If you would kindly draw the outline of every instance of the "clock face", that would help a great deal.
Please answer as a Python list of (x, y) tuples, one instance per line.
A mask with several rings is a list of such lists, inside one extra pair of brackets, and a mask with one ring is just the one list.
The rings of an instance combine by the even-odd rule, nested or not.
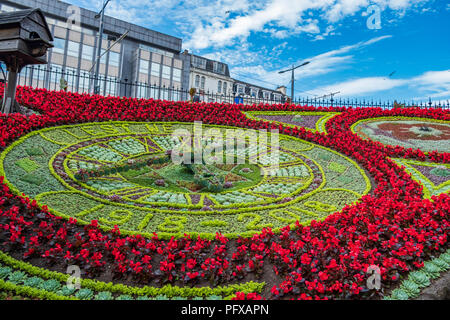
[[(197, 140), (203, 150), (211, 150), (192, 165), (175, 161), (170, 152), (179, 154), (187, 136), (196, 137), (196, 126), (190, 123), (106, 122), (48, 128), (30, 133), (17, 141), (2, 153), (1, 164), (7, 183), (18, 193), (24, 193), (47, 207), (57, 215), (76, 218), (79, 223), (87, 223), (95, 219), (107, 229), (117, 225), (124, 232), (150, 235), (154, 232), (164, 236), (179, 236), (185, 233), (212, 236), (219, 232), (232, 236), (253, 234), (267, 227), (277, 229), (296, 222), (307, 224), (312, 220), (320, 220), (357, 200), (371, 189), (370, 182), (363, 170), (348, 158), (332, 150), (288, 136), (269, 135), (263, 138), (258, 131), (211, 125), (202, 125), (203, 134)], [(240, 130), (232, 139), (236, 146), (228, 148), (228, 132)]]
[(386, 145), (397, 146), (401, 146), (405, 148), (419, 149), (425, 152), (430, 152), (436, 150), (440, 152), (450, 152), (450, 125), (449, 121), (420, 118), (394, 117), (383, 117), (381, 118), (365, 119), (356, 123), (352, 126), (352, 130), (362, 138), (377, 141)]

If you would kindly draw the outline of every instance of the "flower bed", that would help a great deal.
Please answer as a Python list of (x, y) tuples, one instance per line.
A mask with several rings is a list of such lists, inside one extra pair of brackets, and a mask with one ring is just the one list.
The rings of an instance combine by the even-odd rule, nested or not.
[[(0, 225), (0, 248), (7, 254), (54, 271), (64, 272), (67, 265), (79, 265), (85, 278), (107, 277), (104, 270), (111, 270), (114, 282), (137, 286), (145, 284), (161, 288), (168, 283), (178, 286), (224, 286), (246, 282), (254, 276), (267, 285), (257, 293), (241, 292), (236, 298), (308, 299), (371, 298), (383, 297), (413, 270), (422, 267), (425, 261), (436, 258), (448, 248), (450, 198), (447, 192), (425, 200), (422, 186), (390, 158), (399, 158), (424, 162), (449, 163), (449, 154), (386, 146), (374, 141), (360, 139), (349, 127), (361, 119), (391, 116), (423, 117), (448, 121), (449, 114), (441, 110), (406, 109), (387, 111), (375, 109), (319, 108), (286, 105), (272, 106), (244, 106), (245, 111), (301, 111), (342, 112), (325, 123), (327, 133), (314, 133), (303, 128), (247, 118), (236, 105), (178, 103), (82, 95), (25, 88), (18, 89), (18, 101), (42, 114), (25, 117), (20, 115), (0, 116), (2, 159), (7, 181), (2, 179)], [(76, 128), (126, 123), (141, 127), (143, 122), (156, 125), (158, 132), (177, 125), (186, 126), (197, 120), (212, 126), (231, 126), (253, 130), (278, 128), (282, 134), (280, 146), (285, 149), (287, 163), (294, 158), (297, 163), (276, 175), (274, 179), (308, 179), (316, 187), (330, 183), (340, 183), (353, 190), (355, 199), (347, 199), (338, 187), (331, 187), (328, 198), (310, 190), (298, 212), (316, 210), (325, 214), (304, 221), (285, 213), (304, 199), (296, 201), (297, 193), (275, 183), (262, 183), (256, 187), (253, 196), (285, 189), (284, 203), (257, 216), (257, 201), (242, 202), (243, 206), (234, 210), (229, 197), (208, 202), (210, 209), (194, 216), (216, 215), (199, 226), (211, 230), (206, 240), (194, 236), (199, 233), (192, 229), (191, 237), (169, 238), (194, 226), (184, 208), (190, 209), (201, 201), (201, 196), (189, 196), (191, 203), (161, 203), (169, 212), (160, 209), (133, 224), (148, 227), (146, 236), (129, 235), (121, 230), (141, 231), (123, 227), (139, 214), (113, 211), (95, 217), (95, 212), (105, 208), (90, 207), (69, 217), (66, 210), (48, 210), (55, 204), (42, 197), (36, 202), (31, 199), (51, 191), (63, 195), (72, 191), (61, 187), (64, 174), (71, 175), (69, 161), (84, 161), (88, 169), (96, 165), (95, 161), (125, 161), (125, 155), (139, 155), (144, 148), (169, 144), (153, 140), (150, 131), (151, 142), (136, 137), (142, 132), (132, 130), (127, 139), (134, 140), (120, 145), (108, 140), (115, 134), (99, 134), (102, 130), (92, 129), (88, 144), (60, 153), (62, 149), (81, 143), (72, 136), (47, 133), (65, 126)], [(112, 176), (109, 183), (83, 187), (98, 194), (88, 198), (105, 206), (126, 205), (111, 199), (105, 200), (115, 182)], [(377, 265), (381, 272), (381, 290), (367, 288), (367, 267)], [(235, 218), (244, 232), (234, 232), (235, 240), (218, 233), (211, 239), (212, 232), (226, 230), (225, 218)], [(159, 214), (177, 212), (177, 219), (152, 223)], [(75, 156), (78, 150), (92, 144), (98, 147), (91, 152)], [(267, 196), (263, 202), (272, 205), (278, 198)], [(240, 168), (233, 174), (240, 176), (252, 173)], [(364, 196), (369, 191), (365, 172), (371, 177), (372, 191)], [(274, 234), (267, 224), (279, 221)], [(166, 223), (173, 229), (160, 231), (159, 225)], [(42, 143), (24, 144), (33, 139), (43, 139)], [(6, 288), (23, 295), (16, 285)], [(20, 173), (20, 177), (14, 176), (8, 165)], [(309, 168), (309, 177), (303, 177), (306, 172), (299, 165)], [(358, 174), (362, 177), (361, 183), (353, 183)], [(58, 199), (69, 205), (74, 199)], [(33, 173), (48, 169), (36, 178)], [(31, 197), (19, 196), (18, 192), (26, 192)], [(26, 288), (38, 296), (44, 293)], [(107, 226), (111, 231), (103, 231), (101, 226)], [(347, 174), (352, 167), (356, 175)], [(322, 180), (314, 181), (319, 172)], [(86, 160), (92, 155), (100, 159)], [(82, 292), (89, 296), (95, 292)], [(159, 205), (150, 201), (151, 206)]]
[(313, 132), (326, 132), (325, 123), (331, 118), (340, 112), (331, 112), (309, 111), (302, 111), (301, 113), (289, 111), (248, 111), (243, 113), (248, 117), (252, 119), (259, 120), (263, 120), (281, 124), (293, 127), (304, 128)]
[(363, 138), (375, 140), (387, 145), (400, 145), (407, 148), (418, 148), (425, 152), (436, 150), (442, 152), (450, 152), (450, 124), (443, 121), (436, 120), (407, 118), (399, 117), (385, 117), (381, 119), (367, 119), (356, 123), (352, 126), (352, 130)]
[[(216, 171), (236, 181), (222, 192), (212, 192), (195, 180), (195, 175), (182, 165), (172, 163), (147, 165), (148, 157), (162, 155), (175, 146), (169, 144), (172, 131), (183, 129), (192, 131), (192, 125), (172, 122), (108, 122), (108, 124), (87, 123), (82, 125), (60, 126), (34, 131), (11, 144), (0, 156), (0, 174), (17, 195), (24, 193), (42, 205), (47, 205), (50, 211), (56, 215), (76, 218), (80, 224), (87, 224), (93, 220), (98, 220), (100, 225), (111, 228), (116, 225), (124, 232), (134, 234), (138, 233), (151, 237), (155, 231), (163, 238), (182, 237), (185, 233), (195, 236), (199, 234), (204, 238), (214, 239), (216, 233), (221, 232), (230, 238), (240, 235), (250, 236), (268, 226), (276, 231), (290, 223), (294, 228), (296, 220), (308, 225), (312, 220), (320, 220), (354, 202), (370, 191), (370, 182), (364, 171), (353, 161), (327, 148), (283, 135), (280, 141), (280, 169), (273, 171), (271, 163), (254, 165), (249, 163), (249, 158), (258, 157), (265, 161), (271, 144), (252, 156), (247, 149), (240, 153), (247, 156), (244, 164), (230, 164), (226, 170), (215, 167)], [(80, 179), (79, 170), (94, 170), (90, 179)], [(139, 169), (127, 170), (131, 160), (146, 165)], [(224, 132), (230, 127), (204, 126), (204, 130), (213, 129)], [(129, 150), (116, 143), (125, 140), (136, 149)], [(241, 173), (246, 168), (252, 172)]]

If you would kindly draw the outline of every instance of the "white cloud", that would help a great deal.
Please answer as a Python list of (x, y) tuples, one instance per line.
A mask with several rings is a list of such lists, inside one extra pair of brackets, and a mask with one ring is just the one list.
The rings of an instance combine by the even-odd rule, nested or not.
[(353, 96), (362, 95), (370, 93), (384, 91), (407, 84), (404, 80), (398, 80), (390, 79), (382, 77), (367, 77), (343, 82), (332, 85), (320, 87), (309, 91), (314, 92), (318, 95), (322, 92), (340, 92), (340, 96)]
[[(192, 50), (199, 50), (224, 47), (245, 41), (253, 33), (266, 33), (274, 38), (283, 39), (303, 33), (313, 36), (311, 39), (319, 40), (338, 33), (336, 30), (344, 19), (365, 11), (369, 5), (376, 4), (383, 10), (389, 9), (402, 15), (407, 10), (417, 5), (431, 0), (265, 0), (255, 1), (243, 0), (239, 1), (231, 0), (193, 0), (189, 1), (169, 0), (128, 0), (126, 1), (111, 1), (106, 10), (107, 15), (159, 30), (159, 26), (171, 23), (175, 26), (169, 33), (184, 39), (184, 48)], [(73, 3), (97, 11), (101, 6), (103, 0), (67, 0)]]
[[(403, 12), (416, 4), (428, 1), (428, 0), (323, 0), (271, 0), (267, 1), (260, 1), (260, 6), (256, 8), (249, 6), (245, 12), (230, 19), (228, 17), (216, 15), (214, 21), (201, 18), (201, 22), (196, 25), (192, 34), (186, 42), (185, 47), (191, 49), (204, 49), (210, 47), (222, 47), (233, 44), (237, 40), (247, 39), (251, 33), (266, 32), (277, 38), (284, 38), (290, 35), (302, 33), (313, 34), (316, 40), (320, 40), (334, 31), (334, 24), (349, 16), (354, 15), (372, 4), (377, 4), (383, 10), (387, 8)], [(319, 20), (309, 18), (313, 12), (315, 17), (321, 17), (330, 23), (324, 33), (320, 35)]]
[(354, 79), (330, 85), (323, 86), (309, 91), (319, 94), (322, 92), (335, 92), (340, 91), (340, 96), (362, 96), (370, 93), (381, 92), (400, 87), (410, 88), (418, 91), (424, 94), (424, 95), (421, 99), (428, 97), (435, 98), (441, 98), (450, 97), (450, 70), (445, 70), (441, 71), (429, 71), (414, 77), (402, 79), (392, 79), (384, 77), (370, 77)]
[[(305, 61), (310, 61), (309, 64), (296, 70), (295, 74), (296, 78), (303, 79), (338, 71), (348, 67), (353, 61), (353, 52), (368, 46), (392, 37), (391, 35), (385, 35), (368, 40), (345, 46), (314, 56), (298, 61), (293, 64), (298, 65)], [(249, 65), (249, 63), (239, 63), (241, 59), (245, 59), (242, 55), (243, 50), (235, 54), (226, 52), (225, 56), (229, 55), (235, 58), (234, 61), (226, 60), (225, 62), (229, 63), (231, 68), (231, 76), (267, 87), (270, 83), (274, 87), (283, 84), (285, 85), (289, 83), (291, 77), (290, 73), (279, 74), (280, 68), (268, 69), (266, 63)], [(257, 57), (247, 51), (248, 56), (254, 57), (256, 63)], [(278, 47), (273, 47), (272, 53), (277, 51)], [(220, 53), (214, 57), (222, 57)], [(232, 62), (236, 62), (234, 65)]]

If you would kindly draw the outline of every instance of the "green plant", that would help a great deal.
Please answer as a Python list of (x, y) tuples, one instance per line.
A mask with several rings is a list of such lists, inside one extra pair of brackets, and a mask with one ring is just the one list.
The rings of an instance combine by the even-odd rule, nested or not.
[(434, 265), (438, 267), (439, 271), (442, 272), (448, 270), (450, 268), (450, 264), (448, 262), (441, 258), (436, 258), (431, 261)]
[(112, 300), (114, 299), (111, 293), (112, 292), (107, 291), (103, 291), (98, 293), (95, 295), (95, 300)]
[(43, 285), (44, 281), (42, 278), (36, 277), (30, 277), (24, 281), (24, 285), (27, 286), (36, 288), (40, 288)]
[(11, 273), (8, 279), (8, 281), (14, 284), (21, 284), (27, 279), (27, 275), (24, 272), (20, 271), (13, 271), (15, 272)]
[(424, 265), (423, 269), (422, 269), (424, 273), (428, 275), (431, 279), (435, 279), (439, 277), (440, 273), (440, 268), (431, 262), (425, 262)]
[(400, 287), (400, 289), (401, 289), (407, 293), (410, 298), (413, 298), (419, 295), (420, 291), (420, 287), (414, 282), (409, 280), (404, 280), (406, 281), (403, 281)]
[(132, 296), (128, 295), (121, 295), (117, 297), (116, 300), (134, 300)]
[(393, 300), (408, 300), (410, 297), (406, 291), (402, 289), (396, 289), (392, 291), (390, 298)]
[(78, 299), (87, 300), (92, 299), (94, 295), (93, 291), (91, 289), (85, 288), (81, 288), (83, 289), (78, 290), (75, 295)]
[(42, 289), (47, 291), (56, 292), (61, 289), (62, 289), (62, 286), (60, 282), (54, 279), (49, 279), (51, 280), (44, 281), (40, 287)]
[(410, 273), (408, 278), (409, 280), (414, 282), (415, 283), (421, 288), (422, 288), (426, 287), (430, 285), (430, 281), (429, 277), (423, 272), (421, 271), (418, 271)]
[(7, 267), (0, 267), (0, 279), (6, 279), (8, 276), (12, 271), (12, 269), (11, 268), (6, 266)]

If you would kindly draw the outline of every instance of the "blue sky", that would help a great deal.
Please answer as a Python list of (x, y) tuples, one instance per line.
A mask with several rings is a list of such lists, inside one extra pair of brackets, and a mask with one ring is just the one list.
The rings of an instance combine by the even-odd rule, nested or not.
[[(290, 95), (290, 74), (279, 74), (278, 72), (294, 64), (310, 61), (309, 65), (296, 70), (295, 96), (313, 97), (339, 91), (337, 98), (355, 97), (362, 98), (412, 100), (450, 100), (450, 4), (444, 0), (273, 0), (266, 1), (204, 0), (177, 1), (173, 0), (111, 0), (105, 14), (168, 34), (182, 38), (184, 48), (192, 52), (228, 63), (232, 77), (271, 88), (286, 84)], [(96, 11), (101, 7), (101, 0), (68, 0), (73, 4)], [(379, 17), (379, 26), (375, 23)]]

